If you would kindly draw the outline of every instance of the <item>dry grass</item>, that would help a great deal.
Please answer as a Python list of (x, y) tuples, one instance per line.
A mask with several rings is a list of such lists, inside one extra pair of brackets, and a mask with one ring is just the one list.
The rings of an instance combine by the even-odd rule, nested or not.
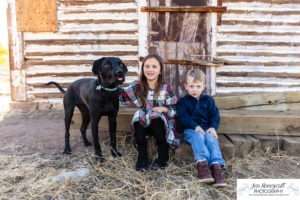
[[(236, 178), (282, 178), (286, 177), (295, 178), (300, 174), (299, 162), (299, 157), (293, 157), (285, 155), (281, 152), (276, 154), (268, 153), (264, 155), (260, 153), (254, 153), (247, 155), (244, 159), (238, 158), (227, 161), (227, 165), (224, 171), (228, 187), (220, 189), (214, 188), (210, 185), (198, 182), (195, 169), (194, 164), (190, 163), (177, 163), (171, 160), (169, 166), (164, 170), (141, 172), (136, 172), (134, 169), (137, 153), (131, 145), (129, 136), (123, 134), (118, 137), (119, 149), (123, 154), (123, 158), (112, 158), (109, 154), (109, 140), (102, 141), (102, 147), (107, 160), (104, 164), (94, 163), (93, 148), (87, 148), (82, 152), (75, 152), (71, 155), (67, 156), (56, 152), (53, 153), (29, 147), (8, 145), (0, 148), (0, 199), (113, 199), (236, 199)], [(71, 179), (62, 181), (57, 184), (50, 181), (50, 178), (61, 173), (78, 169), (79, 168), (88, 168), (91, 174), (85, 178)], [(155, 151), (150, 152), (152, 160), (155, 155)]]

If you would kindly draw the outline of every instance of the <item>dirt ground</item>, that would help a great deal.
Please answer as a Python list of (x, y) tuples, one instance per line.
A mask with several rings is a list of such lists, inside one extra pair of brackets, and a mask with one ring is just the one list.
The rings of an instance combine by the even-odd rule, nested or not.
[[(240, 178), (300, 178), (300, 158), (287, 155), (283, 152), (272, 153), (264, 152), (253, 152), (242, 159), (238, 158), (227, 160), (224, 172), (228, 187), (220, 189), (215, 189), (210, 184), (198, 183), (194, 163), (177, 163), (171, 159), (168, 167), (164, 170), (141, 172), (135, 172), (134, 167), (137, 154), (130, 141), (130, 135), (123, 133), (118, 133), (118, 146), (123, 158), (112, 158), (110, 155), (108, 134), (104, 132), (99, 133), (104, 156), (107, 158), (104, 164), (94, 163), (94, 150), (92, 146), (87, 148), (83, 146), (79, 130), (72, 130), (70, 140), (72, 155), (63, 155), (64, 137), (63, 111), (32, 111), (25, 112), (15, 111), (7, 113), (3, 112), (0, 116), (0, 199), (129, 199), (236, 199), (236, 180)], [(88, 168), (90, 173), (89, 177), (65, 180), (54, 184), (49, 178), (64, 172), (75, 170), (80, 168)], [(89, 139), (92, 143), (90, 129), (87, 134)], [(151, 159), (155, 156), (155, 152), (151, 152)]]

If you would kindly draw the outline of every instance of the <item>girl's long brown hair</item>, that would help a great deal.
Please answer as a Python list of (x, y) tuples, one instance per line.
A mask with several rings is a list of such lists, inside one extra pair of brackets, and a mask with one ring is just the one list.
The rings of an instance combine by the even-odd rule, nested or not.
[(144, 104), (146, 103), (147, 96), (149, 88), (149, 86), (147, 80), (147, 79), (144, 74), (144, 66), (145, 62), (149, 59), (154, 58), (159, 62), (160, 66), (160, 72), (161, 72), (158, 77), (154, 92), (155, 96), (155, 99), (158, 99), (158, 97), (164, 83), (164, 77), (163, 62), (161, 57), (155, 54), (151, 54), (147, 56), (146, 56), (143, 61), (142, 64), (141, 72), (139, 76), (140, 90), (138, 94), (138, 97), (141, 103)]

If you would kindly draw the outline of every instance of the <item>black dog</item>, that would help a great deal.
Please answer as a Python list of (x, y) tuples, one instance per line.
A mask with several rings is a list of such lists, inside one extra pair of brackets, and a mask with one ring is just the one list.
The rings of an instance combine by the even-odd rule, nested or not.
[(125, 81), (125, 73), (128, 71), (126, 66), (119, 58), (113, 57), (103, 57), (103, 58), (96, 60), (93, 64), (92, 72), (97, 75), (97, 79), (87, 78), (79, 79), (71, 84), (66, 91), (58, 84), (55, 82), (50, 82), (45, 85), (55, 84), (60, 91), (65, 94), (63, 99), (65, 114), (65, 143), (64, 154), (70, 154), (71, 150), (69, 142), (69, 129), (75, 106), (79, 107), (82, 117), (82, 124), (80, 130), (82, 135), (84, 146), (90, 146), (91, 144), (86, 137), (86, 130), (90, 121), (91, 121), (91, 129), (94, 142), (95, 154), (100, 161), (104, 161), (98, 137), (98, 125), (102, 116), (108, 116), (110, 137), (111, 152), (112, 156), (123, 156), (117, 151), (116, 144), (116, 118), (119, 107), (119, 85)]

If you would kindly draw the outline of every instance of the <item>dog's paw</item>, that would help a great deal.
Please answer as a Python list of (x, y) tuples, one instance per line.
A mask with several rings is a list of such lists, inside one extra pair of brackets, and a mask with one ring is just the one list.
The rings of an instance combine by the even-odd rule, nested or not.
[(105, 162), (105, 158), (102, 156), (96, 156), (95, 160), (96, 158), (96, 162), (100, 162), (101, 163)]
[(118, 150), (112, 149), (111, 150), (111, 155), (114, 157), (122, 157), (122, 154), (117, 151)]
[(85, 141), (87, 142), (84, 142), (84, 146), (86, 147), (91, 146), (93, 145), (88, 141)]
[(72, 153), (71, 150), (64, 150), (62, 154), (71, 154)]
[(64, 154), (71, 154), (72, 153), (70, 147), (65, 147), (63, 153)]

